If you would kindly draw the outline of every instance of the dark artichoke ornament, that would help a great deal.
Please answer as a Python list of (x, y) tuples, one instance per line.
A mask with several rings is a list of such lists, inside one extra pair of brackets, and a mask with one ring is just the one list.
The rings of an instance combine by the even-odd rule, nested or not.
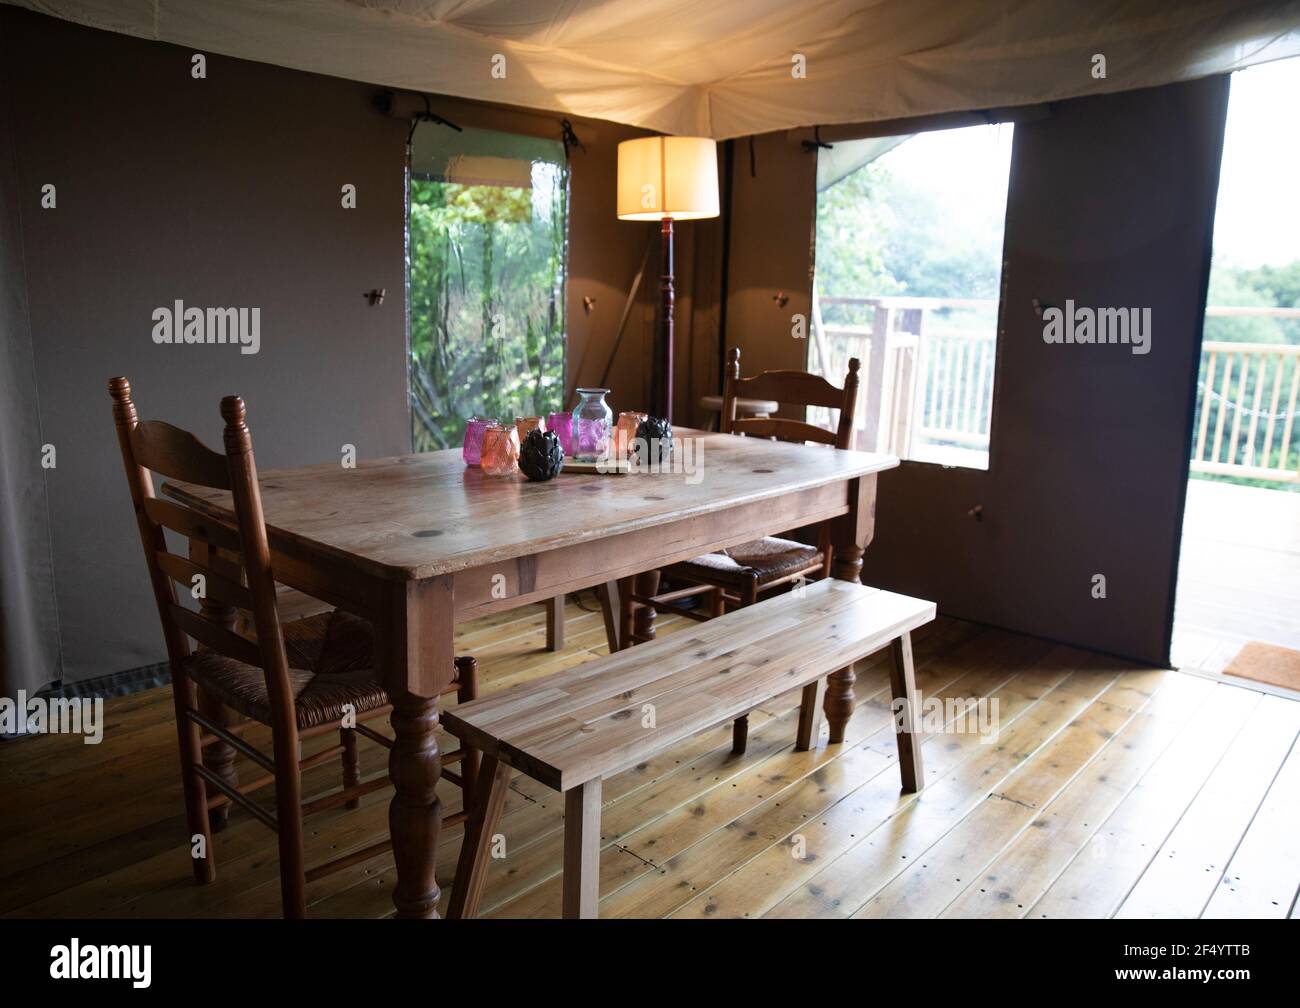
[(547, 481), (559, 474), (562, 469), (564, 460), (564, 452), (556, 433), (534, 429), (528, 432), (521, 445), (518, 462), (519, 468), (530, 481)]
[[(667, 462), (673, 450), (673, 437), (671, 423), (664, 419), (650, 416), (638, 425), (632, 449), (637, 455), (637, 464), (641, 466), (657, 465)], [(641, 452), (644, 448), (647, 457), (641, 457)]]

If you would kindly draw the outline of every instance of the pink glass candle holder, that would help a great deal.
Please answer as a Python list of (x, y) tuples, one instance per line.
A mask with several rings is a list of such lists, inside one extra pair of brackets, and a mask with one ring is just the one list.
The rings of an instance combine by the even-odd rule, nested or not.
[(647, 417), (647, 413), (632, 411), (626, 411), (619, 414), (614, 437), (616, 455), (621, 458), (627, 456), (629, 443), (635, 438), (638, 427)]
[(481, 454), (481, 467), (486, 474), (494, 476), (512, 475), (517, 469), (519, 445), (515, 428), (493, 423), (485, 429)]
[(467, 421), (462, 453), (464, 463), (470, 467), (479, 467), (485, 429), (497, 422), (490, 418), (474, 416)]
[(515, 427), (518, 440), (521, 444), (531, 430), (536, 429), (547, 430), (546, 425), (541, 417), (532, 416), (530, 417), (517, 417), (515, 420)]
[(550, 413), (547, 418), (546, 429), (554, 432), (559, 440), (566, 457), (572, 457), (572, 415), (568, 411), (558, 413)]

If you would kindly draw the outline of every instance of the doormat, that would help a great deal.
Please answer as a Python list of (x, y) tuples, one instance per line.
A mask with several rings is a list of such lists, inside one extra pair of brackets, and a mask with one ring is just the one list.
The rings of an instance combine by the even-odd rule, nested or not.
[(1224, 674), (1257, 681), (1300, 692), (1300, 651), (1261, 642), (1253, 641), (1244, 645), (1224, 670)]

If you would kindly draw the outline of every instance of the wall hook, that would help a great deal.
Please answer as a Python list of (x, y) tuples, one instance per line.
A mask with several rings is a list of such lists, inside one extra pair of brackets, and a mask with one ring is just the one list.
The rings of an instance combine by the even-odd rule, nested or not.
[(369, 291), (362, 295), (368, 299), (370, 305), (374, 306), (382, 303), (386, 295), (386, 288), (380, 288)]

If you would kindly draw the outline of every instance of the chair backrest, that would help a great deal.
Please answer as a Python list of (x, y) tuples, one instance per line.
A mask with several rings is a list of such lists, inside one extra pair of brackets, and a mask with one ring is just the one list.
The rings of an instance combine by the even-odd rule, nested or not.
[[(296, 725), (285, 647), (276, 604), (276, 593), (250, 435), (245, 422), (245, 405), (237, 395), (221, 400), (226, 455), (211, 450), (190, 433), (162, 421), (139, 421), (127, 378), (117, 376), (108, 381), (117, 433), (145, 556), (172, 666), (190, 655), (189, 638), (218, 653), (263, 670), (276, 727)], [(230, 526), (183, 504), (155, 496), (152, 474), (231, 492), (237, 521)], [(199, 613), (178, 604), (174, 581), (192, 592), (202, 585), (202, 608)], [(189, 540), (188, 558), (168, 551), (164, 529), (170, 529)], [(255, 641), (234, 632), (237, 608), (252, 613)]]
[[(811, 442), (847, 449), (852, 447), (859, 378), (860, 361), (856, 358), (850, 358), (843, 388), (837, 388), (822, 377), (808, 372), (789, 370), (765, 371), (751, 378), (740, 378), (739, 348), (731, 348), (725, 374), (721, 429), (725, 432), (800, 443)], [(837, 430), (831, 431), (804, 421), (780, 417), (757, 418), (751, 417), (736, 419), (736, 401), (741, 398), (775, 400), (783, 406), (816, 406), (839, 410)]]

